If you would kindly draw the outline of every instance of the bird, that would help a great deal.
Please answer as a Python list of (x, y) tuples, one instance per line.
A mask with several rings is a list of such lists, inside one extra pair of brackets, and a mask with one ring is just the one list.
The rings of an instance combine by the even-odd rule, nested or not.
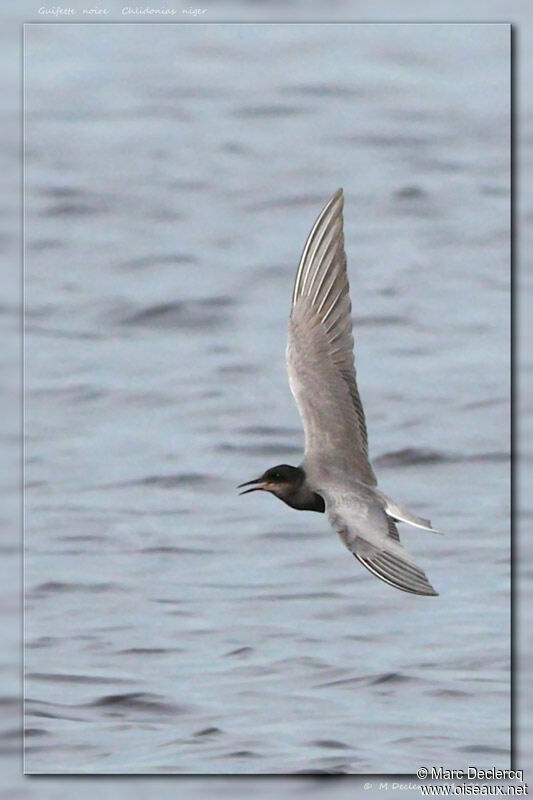
[(289, 321), (286, 360), (290, 388), (302, 419), (305, 437), (305, 452), (300, 466), (281, 464), (267, 470), (259, 477), (242, 484), (236, 488), (250, 487), (239, 494), (261, 491), (269, 492), (294, 509), (325, 513), (331, 526), (347, 548), (366, 569), (392, 587), (414, 595), (439, 596), (426, 575), (401, 543), (397, 523), (402, 522), (423, 530), (438, 533), (429, 520), (418, 516), (402, 505), (392, 500), (379, 489), (374, 471), (369, 459), (366, 420), (356, 380), (349, 286), (344, 240), (343, 219), (344, 196), (342, 188), (336, 191), (319, 215), (307, 238), (296, 273)]

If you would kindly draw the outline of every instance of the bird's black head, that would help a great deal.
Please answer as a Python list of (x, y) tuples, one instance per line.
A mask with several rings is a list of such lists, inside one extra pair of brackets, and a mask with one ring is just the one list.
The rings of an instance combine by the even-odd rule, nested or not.
[(268, 491), (278, 495), (286, 489), (296, 490), (302, 484), (305, 479), (305, 472), (300, 468), (283, 464), (271, 468), (266, 471), (258, 478), (248, 482), (241, 484), (238, 488), (246, 486), (253, 486), (240, 494), (243, 494), (259, 490)]
[(245, 494), (255, 491), (265, 491), (270, 492), (289, 505), (298, 509), (307, 510), (324, 511), (324, 501), (320, 496), (310, 490), (306, 483), (306, 476), (304, 470), (300, 467), (295, 467), (283, 464), (271, 468), (266, 471), (258, 478), (242, 484), (237, 488), (252, 486), (240, 494)]

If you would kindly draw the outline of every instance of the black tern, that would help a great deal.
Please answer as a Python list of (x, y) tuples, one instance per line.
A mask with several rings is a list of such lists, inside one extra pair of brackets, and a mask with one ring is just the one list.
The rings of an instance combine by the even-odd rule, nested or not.
[(372, 573), (395, 588), (417, 595), (438, 596), (423, 572), (401, 544), (396, 523), (403, 522), (421, 529), (438, 533), (428, 520), (417, 516), (403, 506), (393, 501), (377, 488), (377, 480), (369, 459), (365, 417), (357, 386), (354, 359), (350, 301), (343, 228), (343, 191), (339, 189), (320, 213), (307, 239), (297, 271), (292, 300), (286, 356), (290, 387), (302, 418), (305, 435), (305, 454), (300, 466), (279, 465), (269, 469), (261, 476), (238, 487), (251, 486), (243, 494), (259, 490), (270, 492), (293, 508), (326, 513), (330, 523), (348, 549)]

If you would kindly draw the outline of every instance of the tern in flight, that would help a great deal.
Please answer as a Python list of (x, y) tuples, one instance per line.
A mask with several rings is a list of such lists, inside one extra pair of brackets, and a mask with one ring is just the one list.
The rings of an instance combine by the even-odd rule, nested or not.
[(368, 457), (367, 433), (364, 413), (357, 386), (354, 363), (351, 312), (343, 230), (343, 194), (340, 188), (321, 212), (307, 239), (297, 271), (292, 300), (286, 356), (290, 387), (302, 418), (305, 434), (305, 453), (301, 466), (280, 465), (269, 469), (261, 476), (238, 487), (252, 486), (241, 494), (260, 490), (270, 492), (293, 508), (326, 513), (330, 523), (348, 549), (371, 573), (396, 588), (413, 594), (434, 596), (438, 594), (422, 571), (401, 544), (396, 524), (399, 520), (421, 529), (435, 532), (429, 520), (419, 517), (381, 492)]

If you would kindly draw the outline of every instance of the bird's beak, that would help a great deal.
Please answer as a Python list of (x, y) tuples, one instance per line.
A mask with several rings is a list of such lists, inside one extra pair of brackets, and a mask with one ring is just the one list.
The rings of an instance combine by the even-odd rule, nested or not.
[(253, 485), (251, 488), (239, 493), (241, 495), (243, 495), (254, 491), (263, 490), (267, 490), (267, 483), (262, 478), (258, 478), (244, 483), (238, 486), (237, 488), (241, 488), (245, 486)]

